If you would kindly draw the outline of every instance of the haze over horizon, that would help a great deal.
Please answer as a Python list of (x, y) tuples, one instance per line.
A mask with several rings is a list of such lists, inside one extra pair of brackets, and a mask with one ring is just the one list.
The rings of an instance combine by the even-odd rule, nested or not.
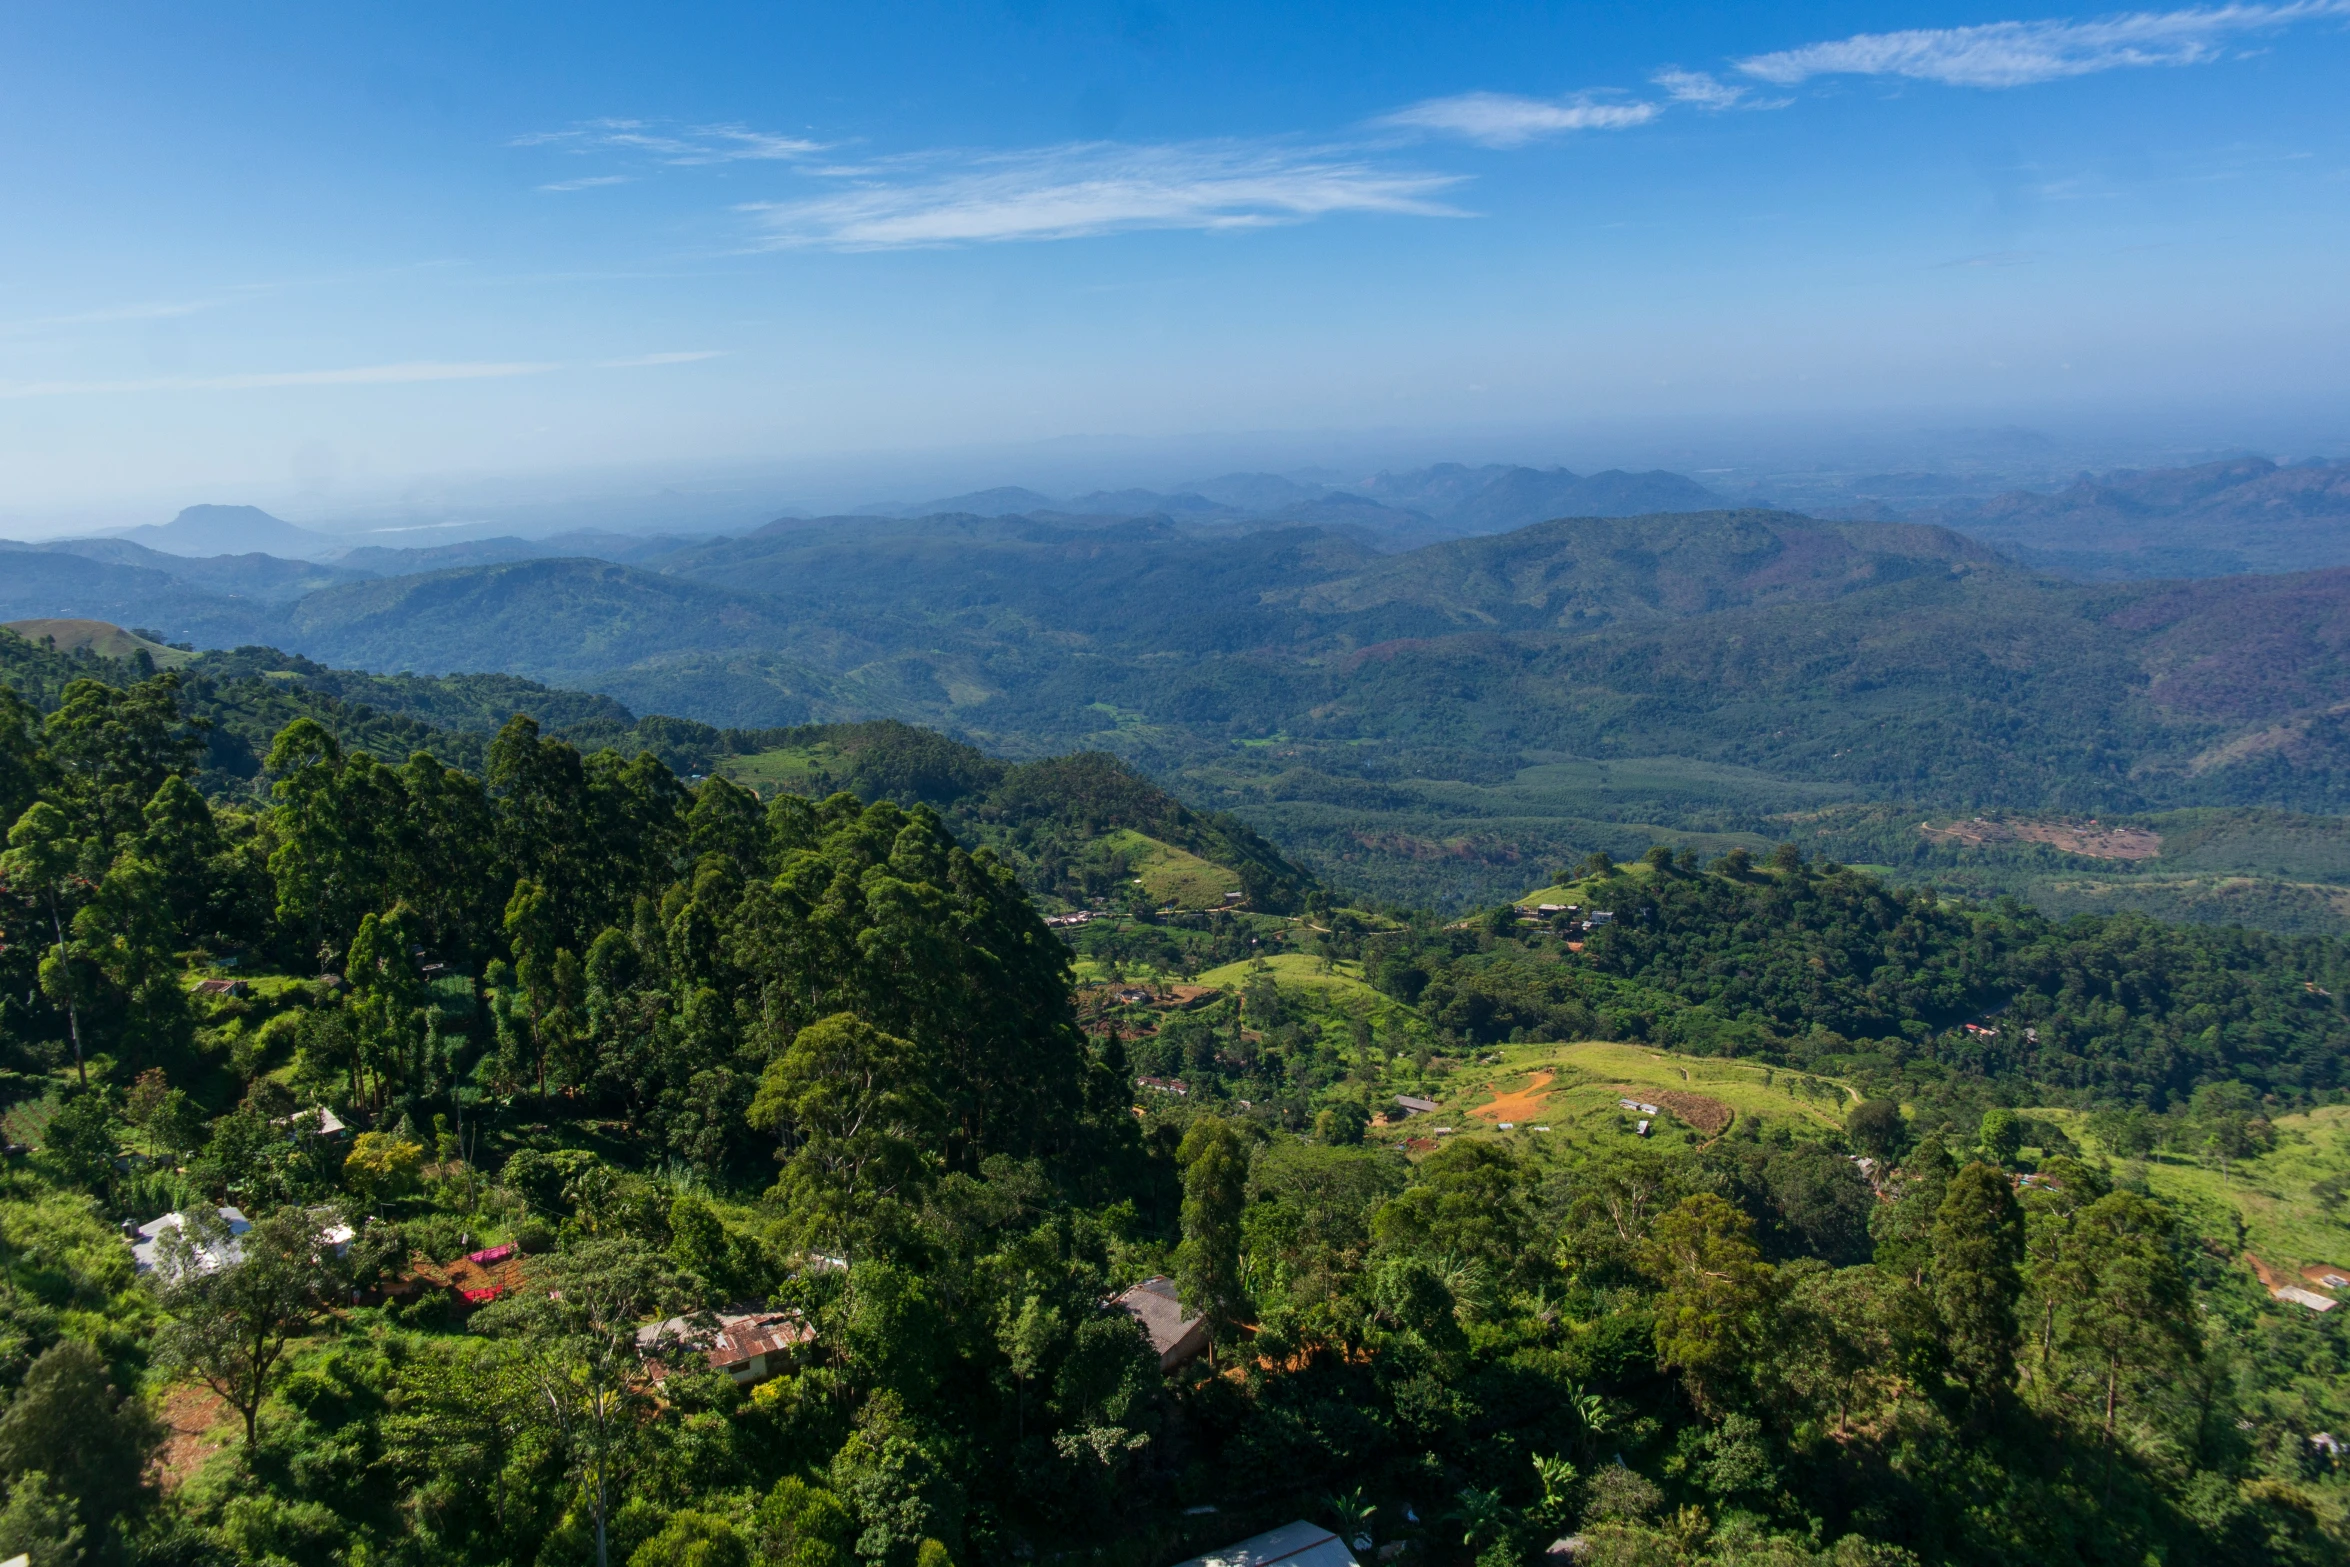
[(1147, 5), (715, 10), (679, 17), (525, 6), (485, 17), (438, 6), (367, 19), (266, 6), (201, 18), (161, 7), (17, 14), (1, 71), (14, 219), (0, 245), (0, 524), (19, 537), (163, 520), (190, 502), (255, 502), (306, 523), (386, 526), (660, 490), (741, 490), (741, 510), (841, 507), (1013, 483), (1048, 490), (1168, 484), (1232, 468), (1474, 461), (1729, 470), (1766, 489), (1772, 470), (1933, 449), (1925, 434), (2023, 425), (2046, 436), (2045, 469), (2253, 451), (2350, 455), (2342, 199), (2350, 155), (2337, 105), (2350, 5), (2304, 1), (2110, 14), (1963, 5), (1572, 14), (1512, 5), (1461, 16)]

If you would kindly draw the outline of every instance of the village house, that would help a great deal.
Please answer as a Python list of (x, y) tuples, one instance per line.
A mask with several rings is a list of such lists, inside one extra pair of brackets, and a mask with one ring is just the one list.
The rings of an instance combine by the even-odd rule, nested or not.
[(798, 1312), (718, 1313), (714, 1327), (697, 1327), (690, 1318), (679, 1316), (638, 1329), (639, 1351), (652, 1357), (668, 1347), (701, 1352), (709, 1369), (726, 1375), (739, 1386), (752, 1386), (784, 1372), (789, 1350), (813, 1340), (813, 1330)]
[(1434, 1101), (1413, 1096), (1399, 1094), (1394, 1097), (1394, 1102), (1406, 1117), (1435, 1112), (1440, 1106)]
[(1208, 1328), (1202, 1316), (1184, 1314), (1173, 1279), (1155, 1275), (1116, 1296), (1113, 1303), (1141, 1323), (1159, 1359), (1162, 1372), (1171, 1371), (1204, 1352), (1208, 1346)]
[(338, 1137), (347, 1129), (345, 1123), (330, 1109), (322, 1105), (272, 1120), (271, 1126), (285, 1130), (290, 1138), (313, 1136), (331, 1139)]
[[(235, 1261), (241, 1252), (240, 1238), (252, 1228), (251, 1221), (236, 1207), (225, 1206), (217, 1210), (229, 1233), (225, 1239), (196, 1247), (195, 1264), (198, 1272), (209, 1273)], [(151, 1272), (160, 1262), (166, 1240), (186, 1226), (186, 1214), (176, 1210), (135, 1228), (133, 1246), (134, 1266), (138, 1273)]]

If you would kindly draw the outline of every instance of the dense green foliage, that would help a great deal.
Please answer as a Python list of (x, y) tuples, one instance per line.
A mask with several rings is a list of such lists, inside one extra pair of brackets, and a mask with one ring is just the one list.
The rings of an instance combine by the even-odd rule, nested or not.
[[(535, 1564), (1160, 1562), (1307, 1513), (1442, 1563), (1522, 1561), (1571, 1531), (1604, 1563), (2343, 1562), (2350, 1484), (2309, 1436), (2350, 1423), (2342, 1324), (2279, 1310), (2119, 1173), (2071, 1159), (2048, 1127), (1971, 1101), (2067, 1092), (2149, 1146), (2188, 1116), (2219, 1158), (2269, 1135), (2267, 1112), (2339, 1091), (2335, 946), (1951, 906), (1800, 858), (1585, 867), (1615, 916), (1573, 949), (1502, 911), (1462, 929), (1313, 904), (1289, 955), (1187, 1011), (1079, 1004), (1068, 950), (973, 824), (1035, 860), (1131, 814), (1245, 858), (1240, 830), (1163, 805), (1120, 768), (1091, 758), (1010, 768), (901, 732), (796, 736), (861, 770), (864, 793), (756, 795), (717, 776), (691, 785), (649, 752), (583, 751), (514, 716), (466, 771), (428, 753), (382, 762), (320, 716), (294, 715), (259, 754), (267, 803), (207, 802), (191, 784), (209, 751), (188, 679), (169, 674), (0, 701), (0, 807), (8, 811), (0, 1017), (12, 1121), (39, 1146), (0, 1167), (0, 1545), (46, 1562)], [(1368, 1131), (1368, 1108), (1447, 1070), (1433, 1046), (1594, 1029), (1877, 1077), (1917, 1107), (1856, 1117), (1851, 1138), (1740, 1126), (1703, 1146), (1458, 1138), (1415, 1157)], [(1213, 1354), (1167, 1372), (1114, 1292), (1166, 1272), (1211, 1327)], [(785, 1329), (753, 1387), (704, 1366), (712, 1312), (747, 1306)], [(143, 1277), (112, 1225), (181, 1213)], [(1195, 1074), (1197, 1091), (1132, 1107), (1142, 1065)], [(1162, 936), (1208, 946), (1283, 923), (1260, 913)], [(150, 1472), (161, 1411), (188, 1428)]]
[(2342, 1089), (2350, 1072), (2350, 1021), (2340, 1000), (2350, 954), (2339, 939), (2290, 939), (2237, 929), (2165, 925), (2136, 916), (2079, 916), (2057, 923), (2015, 903), (1961, 905), (1802, 856), (1789, 845), (1764, 864), (1735, 851), (1706, 872), (1660, 849), (1635, 868), (1606, 865), (1575, 885), (1590, 908), (1609, 910), (1614, 921), (1576, 935), (1579, 950), (1506, 921), (1501, 938), (1462, 928), (1372, 937), (1367, 973), (1461, 1043), (1594, 1037), (1644, 1040), (1695, 1053), (1748, 1055), (1854, 1078), (1965, 1120), (1992, 1103), (2065, 1103), (2165, 1111), (2213, 1085), (2233, 1085), (2271, 1103), (2308, 1105)]

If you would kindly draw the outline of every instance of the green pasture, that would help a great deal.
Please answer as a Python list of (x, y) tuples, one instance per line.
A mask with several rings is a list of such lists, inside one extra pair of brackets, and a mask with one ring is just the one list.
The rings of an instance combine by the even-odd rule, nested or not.
[(1226, 893), (1242, 890), (1237, 872), (1130, 829), (1117, 829), (1093, 841), (1119, 856), (1156, 904), (1184, 909), (1206, 909), (1221, 906)]
[[(2336, 1105), (2276, 1119), (2277, 1145), (2267, 1153), (2220, 1169), (2183, 1156), (2157, 1153), (2142, 1164), (2147, 1187), (2154, 1195), (2176, 1207), (2195, 1231), (2227, 1243), (2231, 1250), (2249, 1250), (2272, 1267), (2291, 1273), (2316, 1262), (2350, 1267), (2350, 1215), (2339, 1209), (2329, 1213), (2311, 1189), (2326, 1176), (2350, 1173), (2350, 1106)], [(2108, 1157), (2119, 1170), (2137, 1166), (2106, 1149), (2088, 1129), (2086, 1116), (2066, 1109), (2034, 1109), (2029, 1114), (2055, 1121), (2092, 1157)]]

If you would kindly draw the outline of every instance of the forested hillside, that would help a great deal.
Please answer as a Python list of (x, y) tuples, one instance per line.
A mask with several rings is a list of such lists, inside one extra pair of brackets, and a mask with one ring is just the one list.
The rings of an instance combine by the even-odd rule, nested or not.
[[(633, 708), (742, 732), (895, 717), (1015, 758), (1104, 749), (1267, 834), (1323, 879), (1406, 900), (1463, 907), (1511, 892), (1531, 863), (1664, 841), (1757, 847), (1810, 832), (1790, 812), (1851, 804), (1931, 819), (1985, 812), (2092, 817), (2226, 806), (2329, 815), (2350, 801), (2343, 735), (2343, 572), (2094, 586), (2037, 576), (1942, 528), (1716, 511), (1622, 519), (1569, 519), (1387, 555), (1333, 527), (1208, 527), (1174, 518), (976, 517), (787, 519), (745, 537), (679, 545), (638, 564), (542, 558), (341, 584), (273, 605), (164, 577), (147, 624), (174, 639), (261, 638), (327, 664), (434, 675), (478, 670), (600, 691)], [(2335, 894), (2263, 875), (2255, 896), (2202, 885), (2108, 899), (2099, 865), (2079, 862), (2068, 907), (2145, 906), (2192, 916), (2339, 929)], [(37, 572), (9, 590), (50, 614), (97, 612)], [(1675, 785), (1557, 788), (1555, 768), (1572, 765)], [(721, 753), (677, 733), (655, 747), (674, 765), (705, 772)], [(2060, 894), (1984, 862), (1970, 884)], [(423, 687), (339, 698), (406, 714)], [(149, 572), (45, 551), (80, 572)], [(482, 735), (499, 719), (478, 720), (409, 715)], [(1903, 868), (1914, 856), (1889, 848), (1873, 862)]]
[[(1011, 766), (900, 728), (787, 731), (755, 755), (823, 795), (683, 779), (650, 752), (582, 751), (516, 716), (486, 741), (479, 770), (370, 756), (311, 687), (261, 756), (264, 787), (208, 802), (194, 787), (210, 742), (185, 680), (17, 647), (0, 722), (0, 1042), (11, 1144), (1, 1171), (0, 1548), (62, 1563), (977, 1564), (1084, 1558), (1159, 1564), (1301, 1514), (1428, 1563), (1517, 1563), (1570, 1535), (1598, 1563), (2340, 1562), (2350, 1558), (2350, 1480), (2317, 1433), (2350, 1425), (2342, 1319), (2269, 1294), (2229, 1234), (2152, 1196), (2149, 1172), (2250, 1165), (2336, 1112), (2349, 1045), (2342, 945), (1955, 905), (1801, 855), (1592, 859), (1557, 889), (1590, 923), (1495, 908), (1465, 925), (1336, 905), (1098, 922), (1065, 947), (985, 838), (1032, 857), (1138, 811), (1167, 838), (1264, 851), (1099, 760)], [(1166, 1359), (1114, 1296), (1165, 1274), (1210, 1350)], [(755, 1365), (714, 1339), (719, 1315), (766, 1346)]]

